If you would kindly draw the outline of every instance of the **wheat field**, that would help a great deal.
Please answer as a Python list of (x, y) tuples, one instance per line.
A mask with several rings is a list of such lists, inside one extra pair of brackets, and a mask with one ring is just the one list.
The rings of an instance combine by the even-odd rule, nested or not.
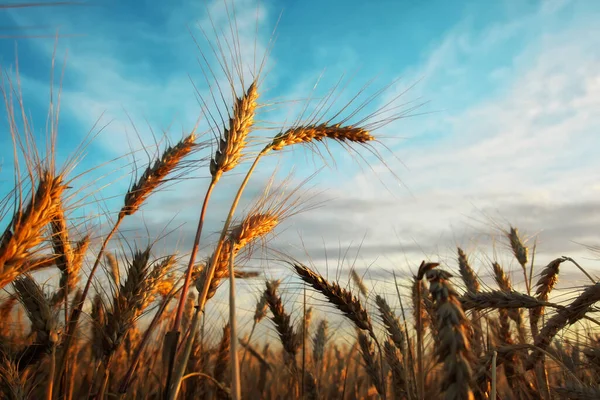
[[(393, 291), (371, 284), (353, 268), (340, 268), (333, 279), (307, 255), (304, 259), (270, 248), (283, 222), (312, 211), (310, 178), (297, 183), (293, 178), (280, 179), (267, 161), (276, 156), (293, 158), (293, 148), (303, 148), (318, 158), (328, 161), (339, 153), (329, 151), (334, 146), (362, 164), (374, 159), (386, 164), (389, 123), (413, 114), (419, 107), (395, 94), (381, 108), (373, 108), (374, 100), (388, 94), (389, 84), (369, 95), (362, 89), (343, 104), (338, 99), (341, 86), (336, 84), (325, 96), (287, 102), (267, 100), (263, 91), (270, 48), (251, 62), (239, 44), (234, 13), (228, 14), (230, 31), (201, 36), (208, 50), (199, 49), (207, 81), (214, 81), (209, 99), (197, 94), (208, 129), (193, 128), (177, 141), (159, 146), (148, 165), (131, 164), (129, 189), (120, 195), (121, 208), (106, 210), (102, 233), (88, 225), (80, 208), (101, 202), (99, 194), (77, 196), (91, 172), (77, 169), (88, 142), (71, 158), (58, 163), (60, 93), (51, 100), (45, 136), (33, 129), (17, 73), (3, 72), (2, 90), (15, 157), (11, 177), (1, 170), (4, 196), (0, 205), (0, 364), (0, 392), (2, 399), (343, 399), (600, 399), (600, 335), (597, 321), (600, 282), (572, 257), (563, 256), (542, 264), (536, 258), (536, 249), (513, 225), (502, 226), (500, 239), (517, 268), (505, 269), (498, 254), (489, 255), (487, 269), (493, 271), (491, 277), (478, 276), (475, 258), (458, 246), (452, 263), (431, 258), (410, 266), (412, 274), (389, 273)], [(202, 174), (205, 196), (197, 200), (194, 244), (178, 253), (166, 254), (156, 244), (158, 237), (124, 235), (125, 225), (135, 214), (153, 212), (146, 202), (162, 190), (175, 188), (191, 174)], [(211, 213), (211, 197), (224, 176), (236, 173), (242, 177), (213, 242), (204, 244), (203, 227)], [(555, 297), (561, 266), (574, 266), (586, 284)], [(270, 107), (288, 107), (299, 110), (292, 122), (265, 122), (261, 113)], [(255, 259), (267, 260), (284, 272), (284, 279), (272, 279), (266, 272), (247, 267)], [(252, 281), (256, 296), (253, 302), (235, 292), (241, 282)], [(257, 170), (271, 176), (266, 188), (257, 187), (251, 178)], [(249, 324), (240, 324), (240, 310), (250, 310)], [(212, 307), (219, 295), (226, 306)], [(249, 201), (247, 188), (260, 194)], [(251, 204), (240, 213), (243, 201)], [(133, 155), (124, 148), (123, 158)]]

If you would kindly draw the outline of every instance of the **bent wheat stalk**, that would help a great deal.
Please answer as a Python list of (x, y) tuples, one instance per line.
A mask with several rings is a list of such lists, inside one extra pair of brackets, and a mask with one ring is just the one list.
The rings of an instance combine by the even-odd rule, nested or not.
[[(172, 328), (165, 338), (165, 344), (168, 348), (169, 360), (169, 366), (165, 393), (170, 390), (180, 332), (180, 328), (185, 302), (191, 281), (192, 273), (200, 243), (205, 217), (209, 201), (213, 191), (222, 174), (234, 168), (239, 162), (242, 155), (242, 151), (246, 145), (246, 139), (252, 127), (257, 106), (256, 102), (258, 98), (257, 82), (253, 81), (244, 96), (235, 100), (233, 115), (229, 120), (229, 129), (225, 128), (215, 155), (210, 164), (210, 171), (212, 178), (205, 195), (189, 260)], [(181, 380), (180, 376), (173, 385), (173, 391), (178, 390)]]
[(138, 181), (132, 185), (125, 197), (124, 204), (118, 214), (117, 218), (110, 231), (104, 239), (96, 257), (80, 299), (73, 308), (67, 325), (62, 360), (57, 378), (62, 376), (72, 340), (87, 296), (91, 287), (93, 277), (99, 265), (109, 241), (116, 232), (126, 216), (134, 214), (149, 196), (166, 182), (168, 176), (180, 167), (183, 159), (191, 153), (196, 147), (196, 133), (192, 133), (172, 147), (168, 147), (163, 153), (153, 164), (148, 166)]

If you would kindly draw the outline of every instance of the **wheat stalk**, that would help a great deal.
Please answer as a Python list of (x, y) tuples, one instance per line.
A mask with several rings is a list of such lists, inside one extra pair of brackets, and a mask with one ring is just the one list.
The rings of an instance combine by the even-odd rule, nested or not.
[(417, 274), (413, 280), (413, 297), (412, 295), (415, 316), (417, 336), (417, 361), (418, 397), (424, 397), (424, 382), (423, 349), (423, 334), (424, 328), (423, 309), (426, 309), (424, 303), (428, 296), (423, 294), (424, 285), (422, 284), (422, 280), (427, 272), (435, 268), (439, 265), (438, 263), (426, 262), (423, 260), (419, 267)]
[[(210, 171), (212, 178), (205, 195), (189, 260), (172, 328), (166, 341), (170, 343), (169, 354), (169, 371), (165, 388), (165, 395), (173, 387), (169, 397), (176, 397), (175, 393), (179, 390), (184, 367), (188, 360), (182, 360), (175, 376), (175, 383), (171, 385), (172, 375), (175, 364), (176, 351), (179, 339), (179, 331), (184, 305), (184, 300), (187, 295), (191, 281), (194, 265), (200, 242), (206, 212), (213, 189), (223, 173), (233, 169), (239, 162), (242, 155), (242, 151), (246, 145), (246, 139), (251, 130), (254, 120), (258, 96), (257, 81), (254, 80), (242, 98), (236, 98), (234, 104), (233, 115), (229, 120), (229, 129), (225, 128), (218, 142), (218, 148), (210, 164)], [(214, 267), (210, 266), (207, 270), (207, 276), (204, 283), (208, 289), (213, 280)], [(198, 289), (202, 292), (200, 299), (202, 311), (204, 307), (202, 303), (206, 301), (207, 297), (203, 290)], [(220, 257), (220, 251), (218, 247), (216, 258)], [(230, 254), (228, 251), (223, 254)], [(222, 242), (224, 234), (220, 240)]]

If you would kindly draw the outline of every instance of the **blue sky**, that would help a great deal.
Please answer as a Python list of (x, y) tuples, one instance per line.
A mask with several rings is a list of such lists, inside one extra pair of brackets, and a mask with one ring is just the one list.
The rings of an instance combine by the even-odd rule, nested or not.
[[(506, 228), (511, 221), (529, 238), (538, 234), (539, 263), (544, 264), (561, 253), (581, 258), (590, 270), (598, 270), (597, 256), (582, 245), (599, 243), (600, 163), (597, 159), (600, 97), (600, 3), (595, 1), (262, 1), (258, 11), (258, 36), (256, 2), (243, 0), (235, 4), (245, 61), (250, 61), (255, 37), (259, 53), (266, 48), (272, 31), (283, 10), (261, 97), (266, 102), (307, 98), (323, 71), (323, 81), (314, 93), (321, 94), (344, 73), (353, 77), (339, 104), (377, 75), (376, 88), (398, 79), (397, 83), (373, 103), (374, 108), (410, 87), (400, 101), (427, 102), (411, 118), (399, 120), (376, 132), (399, 159), (383, 150), (387, 166), (372, 157), (361, 169), (354, 166), (354, 159), (335, 148), (336, 168), (323, 170), (315, 181), (331, 200), (324, 207), (295, 217), (284, 226), (272, 246), (301, 257), (299, 238), (316, 263), (338, 257), (338, 249), (350, 248), (351, 259), (361, 246), (358, 267), (377, 283), (392, 267), (406, 270), (424, 258), (441, 259), (454, 267), (456, 243), (473, 253), (476, 267), (484, 275), (489, 271), (490, 233), (499, 234), (491, 219)], [(218, 27), (228, 27), (224, 3), (196, 1), (99, 1), (86, 6), (3, 10), (0, 25), (7, 34), (51, 35), (60, 27), (57, 51), (58, 67), (68, 49), (62, 99), (58, 158), (63, 159), (73, 151), (103, 112), (100, 126), (112, 121), (93, 141), (76, 171), (85, 171), (141, 147), (124, 110), (130, 114), (146, 146), (155, 143), (145, 119), (158, 135), (172, 123), (168, 137), (173, 142), (192, 129), (200, 110), (190, 78), (207, 94), (196, 48), (187, 27), (207, 50), (197, 25), (210, 29), (207, 7)], [(125, 227), (130, 237), (158, 236), (167, 223), (175, 231), (161, 243), (161, 251), (188, 251), (208, 174), (208, 169), (192, 172), (193, 178), (156, 195)], [(42, 134), (47, 110), (50, 64), (55, 41), (51, 38), (23, 38), (16, 40), (24, 97), (38, 131)], [(95, 198), (106, 200), (86, 206), (87, 216), (117, 212), (130, 181), (132, 156), (91, 171), (86, 177), (107, 176), (94, 186)], [(257, 174), (257, 185), (265, 181), (277, 162), (283, 174), (293, 167), (299, 180), (322, 165), (306, 152), (295, 151), (267, 160), (262, 174)], [(233, 173), (217, 188), (207, 226), (207, 238), (217, 230), (240, 176)], [(12, 182), (8, 131), (5, 124), (0, 139), (3, 164), (0, 192), (5, 193)], [(266, 107), (263, 118), (280, 124), (294, 116), (298, 103)], [(9, 70), (15, 63), (15, 39), (0, 40), (0, 62)], [(102, 218), (89, 218), (88, 228), (102, 231)], [(146, 154), (137, 152), (134, 156), (143, 166)], [(497, 248), (508, 254), (501, 238)], [(393, 178), (389, 170), (396, 172), (402, 183)], [(502, 256), (507, 265), (511, 257)]]

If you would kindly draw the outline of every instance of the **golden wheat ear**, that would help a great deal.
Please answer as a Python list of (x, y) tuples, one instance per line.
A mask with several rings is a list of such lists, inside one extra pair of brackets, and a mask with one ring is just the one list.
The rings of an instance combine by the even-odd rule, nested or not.
[(152, 164), (147, 167), (137, 182), (132, 185), (125, 197), (124, 204), (119, 214), (119, 220), (127, 215), (131, 215), (137, 211), (144, 201), (167, 181), (167, 177), (181, 167), (183, 159), (191, 153), (197, 146), (195, 142), (196, 138), (196, 134), (192, 133), (173, 146), (167, 147), (160, 157)]
[(255, 80), (249, 87), (242, 97), (235, 99), (233, 110), (233, 115), (230, 119), (228, 128), (224, 128), (223, 133), (218, 142), (218, 148), (210, 164), (210, 172), (214, 181), (218, 181), (223, 173), (232, 170), (239, 163), (242, 156), (242, 152), (247, 144), (247, 138), (253, 128), (258, 96), (257, 84)]
[(4, 231), (0, 239), (0, 288), (4, 287), (18, 276), (36, 267), (26, 262), (31, 259), (31, 254), (44, 240), (44, 231), (46, 226), (55, 219), (59, 212), (62, 201), (62, 195), (65, 189), (62, 176), (56, 176), (48, 171), (44, 171), (39, 175), (37, 187), (32, 192), (30, 200), (24, 208), (18, 207), (9, 226)]

